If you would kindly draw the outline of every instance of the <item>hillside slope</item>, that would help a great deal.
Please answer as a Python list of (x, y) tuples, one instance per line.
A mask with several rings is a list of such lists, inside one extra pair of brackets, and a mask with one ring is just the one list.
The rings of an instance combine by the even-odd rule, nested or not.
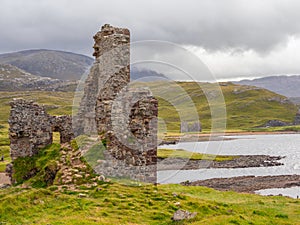
[(267, 89), (279, 94), (283, 95), (287, 97), (300, 97), (300, 92), (299, 88), (300, 84), (300, 75), (296, 75), (292, 76), (273, 76), (261, 78), (250, 80), (242, 80), (238, 82), (234, 82), (234, 83), (244, 85), (248, 85), (255, 86)]
[[(227, 116), (227, 129), (238, 129), (247, 130), (264, 124), (269, 120), (280, 120), (286, 122), (293, 122), (295, 116), (298, 108), (285, 97), (264, 89), (251, 86), (246, 86), (229, 83), (221, 83), (221, 88), (225, 99)], [(164, 97), (157, 97), (159, 101), (159, 117), (163, 119), (167, 125), (168, 130), (178, 132), (180, 128), (180, 119), (178, 111), (189, 121), (195, 121), (191, 113), (195, 109), (197, 111), (204, 130), (209, 130), (211, 125), (211, 111), (205, 95), (197, 83), (191, 82), (181, 82), (173, 83), (168, 86), (161, 82), (148, 82), (144, 84), (149, 86), (154, 94), (165, 92)], [(71, 107), (74, 95), (70, 92), (64, 93), (57, 92), (51, 93), (51, 98), (48, 92), (1, 92), (0, 105), (1, 106), (0, 121), (6, 121), (9, 113), (9, 107), (8, 102), (17, 96), (35, 100), (39, 103), (46, 104), (52, 111), (51, 105), (57, 105), (56, 111), (66, 114), (71, 114)], [(178, 93), (171, 88), (174, 86), (180, 86), (185, 93)], [(214, 85), (208, 83), (202, 83), (201, 85), (208, 90)], [(193, 105), (189, 104), (187, 100), (187, 96), (191, 98)], [(170, 100), (176, 102), (175, 106), (170, 103)], [(61, 106), (64, 110), (60, 110)]]
[(76, 81), (66, 81), (58, 79), (55, 79), (47, 77), (36, 76), (22, 70), (14, 66), (7, 64), (0, 64), (0, 91), (31, 91), (35, 90), (52, 91), (71, 91), (76, 89), (77, 83)]
[[(235, 130), (236, 129), (249, 130), (249, 129), (264, 125), (269, 120), (279, 120), (287, 122), (293, 122), (295, 116), (298, 108), (286, 98), (286, 97), (267, 90), (251, 86), (247, 86), (230, 83), (221, 83), (220, 87), (223, 93), (226, 105), (227, 121), (227, 129)], [(180, 120), (178, 111), (181, 111), (183, 116), (189, 121), (195, 121), (191, 113), (195, 107), (197, 111), (204, 130), (210, 129), (211, 123), (211, 111), (205, 95), (199, 86), (199, 85), (193, 82), (179, 82), (168, 86), (155, 82), (148, 84), (151, 86), (153, 93), (160, 93), (163, 86), (165, 92), (168, 92), (168, 98), (177, 103), (176, 106), (173, 105), (165, 99), (159, 98), (159, 116), (164, 119), (168, 126), (168, 130), (179, 131), (180, 127)], [(213, 85), (209, 83), (202, 83), (201, 86), (207, 90), (213, 92)], [(175, 85), (179, 85), (186, 93), (177, 93), (172, 90)], [(191, 98), (194, 104), (194, 106), (188, 103), (187, 96)]]
[[(253, 130), (255, 127), (263, 125), (269, 120), (279, 120), (287, 122), (293, 122), (297, 109), (295, 105), (288, 101), (286, 97), (274, 93), (267, 90), (254, 87), (237, 85), (230, 83), (222, 83), (221, 88), (223, 92), (226, 104), (227, 118), (227, 130), (243, 131)], [(172, 88), (165, 86), (161, 86), (161, 82), (148, 82), (147, 84), (152, 88), (153, 92), (157, 91), (165, 91), (169, 98), (159, 98), (159, 134), (166, 132), (180, 132), (180, 118), (177, 110), (181, 111), (182, 114), (191, 121), (195, 120), (191, 113), (196, 108), (198, 114), (201, 122), (203, 131), (207, 132), (210, 131), (211, 121), (211, 112), (205, 96), (203, 92), (196, 83), (186, 82), (174, 83), (171, 85), (178, 85), (184, 89), (187, 94), (177, 93), (170, 90)], [(35, 101), (40, 104), (44, 104), (48, 113), (55, 115), (62, 115), (71, 114), (74, 95), (74, 92), (57, 92), (35, 91), (23, 92), (0, 92), (0, 148), (5, 157), (5, 161), (0, 163), (0, 171), (4, 170), (6, 165), (9, 161), (8, 119), (10, 108), (9, 102), (14, 98), (22, 98)], [(193, 100), (194, 108), (186, 101), (188, 95)], [(175, 100), (176, 109), (167, 99)], [(206, 86), (209, 89), (212, 85), (208, 83), (203, 83), (202, 86)]]
[(31, 74), (40, 76), (47, 77), (64, 80), (76, 80), (80, 79), (87, 69), (92, 64), (94, 60), (87, 56), (82, 55), (69, 52), (50, 50), (38, 49), (40, 50), (28, 50), (12, 53), (0, 54), (0, 64), (10, 64), (19, 68)]

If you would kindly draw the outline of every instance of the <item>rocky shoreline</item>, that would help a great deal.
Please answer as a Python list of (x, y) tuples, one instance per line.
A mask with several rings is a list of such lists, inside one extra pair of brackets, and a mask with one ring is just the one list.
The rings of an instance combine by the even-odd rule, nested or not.
[(180, 184), (187, 186), (204, 186), (216, 189), (222, 191), (231, 191), (242, 192), (253, 193), (258, 190), (274, 188), (288, 188), (298, 186), (300, 186), (300, 175), (280, 175), (278, 176), (243, 176), (228, 178), (216, 178), (191, 182), (187, 181)]
[(285, 157), (280, 156), (258, 155), (239, 155), (237, 156), (232, 156), (235, 157), (231, 160), (222, 161), (200, 160), (195, 160), (179, 158), (167, 158), (163, 159), (158, 157), (158, 170), (194, 170), (204, 168), (241, 168), (258, 167), (262, 167), (279, 166), (284, 164), (278, 161)]

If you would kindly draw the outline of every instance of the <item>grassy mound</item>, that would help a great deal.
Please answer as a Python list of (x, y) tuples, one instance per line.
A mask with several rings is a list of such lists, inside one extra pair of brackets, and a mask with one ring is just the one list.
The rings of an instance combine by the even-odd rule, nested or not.
[(24, 182), (30, 183), (34, 187), (45, 187), (53, 184), (56, 174), (59, 169), (58, 167), (58, 163), (60, 156), (60, 144), (52, 144), (41, 150), (40, 150), (38, 154), (31, 157), (27, 156), (28, 157), (20, 157), (14, 160), (13, 164), (14, 170), (13, 178), (16, 183), (16, 185), (20, 184)]
[[(86, 162), (85, 158), (81, 156), (81, 152), (76, 148), (72, 147), (68, 144), (61, 145), (59, 144), (52, 144), (42, 149), (35, 155), (31, 157), (20, 157), (13, 161), (13, 166), (14, 170), (13, 177), (15, 181), (15, 185), (24, 184), (27, 186), (38, 188), (51, 186), (52, 185), (73, 185), (90, 184), (97, 185), (99, 180), (90, 165)], [(76, 146), (76, 143), (72, 144)]]
[[(0, 223), (7, 224), (64, 224), (68, 225), (85, 224), (192, 224), (274, 224), (278, 225), (283, 224), (299, 224), (300, 218), (300, 200), (292, 199), (284, 197), (267, 197), (251, 194), (240, 194), (232, 192), (221, 192), (211, 189), (203, 187), (186, 187), (178, 185), (162, 185), (154, 186), (150, 185), (142, 186), (128, 186), (115, 183), (104, 183), (93, 188), (74, 191), (70, 190), (66, 187), (59, 191), (52, 187), (45, 189), (23, 189), (13, 188), (5, 190), (0, 190)], [(178, 222), (172, 222), (171, 218), (174, 212), (179, 209), (188, 210), (191, 212), (197, 212), (197, 216), (193, 220)]]

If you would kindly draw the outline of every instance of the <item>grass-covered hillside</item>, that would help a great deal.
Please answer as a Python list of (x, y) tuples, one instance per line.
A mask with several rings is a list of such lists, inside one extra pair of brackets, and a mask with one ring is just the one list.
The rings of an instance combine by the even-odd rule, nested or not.
[[(249, 86), (242, 86), (229, 83), (222, 83), (220, 87), (223, 93), (226, 105), (227, 121), (227, 130), (241, 131), (244, 130), (260, 130), (255, 127), (265, 124), (268, 120), (281, 120), (287, 122), (292, 122), (297, 110), (296, 106), (287, 101), (285, 97), (274, 93), (267, 90)], [(209, 132), (211, 124), (211, 111), (205, 95), (198, 84), (189, 82), (181, 82), (166, 85), (158, 82), (153, 83), (147, 83), (151, 88), (153, 93), (157, 93), (162, 97), (158, 97), (159, 101), (159, 117), (165, 121), (166, 129), (163, 129), (163, 124), (160, 124), (162, 131), (166, 130), (169, 133), (178, 133), (180, 128), (180, 121), (179, 114), (183, 115), (183, 118), (192, 121), (195, 119), (191, 112), (196, 110), (199, 116), (202, 126), (204, 132)], [(6, 161), (0, 163), (0, 171), (3, 171), (9, 159), (8, 120), (10, 108), (9, 102), (14, 98), (24, 98), (45, 105), (48, 113), (55, 115), (71, 114), (73, 101), (74, 93), (70, 92), (50, 92), (35, 91), (31, 92), (0, 92), (0, 154), (4, 154)], [(209, 93), (214, 91), (214, 85), (207, 83), (202, 83), (201, 86)], [(283, 129), (299, 129), (296, 127), (288, 127)], [(177, 91), (179, 86), (182, 91)], [(192, 100), (188, 100), (187, 95)], [(173, 106), (170, 102), (174, 103)]]
[[(99, 224), (131, 224), (155, 224), (159, 225), (168, 224), (216, 224), (220, 225), (237, 224), (253, 224), (258, 225), (273, 224), (298, 225), (300, 220), (300, 201), (296, 199), (291, 199), (284, 197), (267, 197), (251, 194), (242, 194), (231, 192), (221, 192), (211, 189), (203, 187), (189, 187), (178, 185), (162, 185), (154, 186), (150, 185), (142, 186), (130, 186), (112, 182), (104, 183), (89, 189), (83, 187), (78, 190), (71, 190), (66, 186), (59, 191), (56, 186), (52, 186), (46, 189), (29, 189), (13, 188), (0, 191), (0, 223), (9, 225), (22, 224), (51, 224), (55, 225), (62, 224), (66, 225)], [(187, 210), (191, 212), (197, 212), (197, 216), (189, 221), (173, 222), (171, 218), (174, 212), (179, 209)]]
[[(137, 183), (128, 181), (117, 182), (108, 180), (88, 186), (81, 182), (69, 185), (61, 184), (59, 179), (54, 179), (53, 184), (45, 188), (28, 188), (19, 186), (0, 190), (0, 224), (51, 224), (55, 225), (62, 224), (70, 225), (83, 224), (210, 224), (279, 224), (299, 224), (300, 218), (300, 200), (283, 197), (267, 197), (251, 194), (244, 194), (232, 192), (222, 192), (207, 188), (176, 185), (141, 185)], [(277, 119), (285, 121), (292, 121), (296, 111), (295, 106), (285, 101), (283, 97), (268, 91), (229, 84), (222, 87), (227, 107), (228, 129), (246, 130), (262, 124), (270, 119)], [(49, 113), (57, 115), (62, 114), (70, 114), (72, 109), (73, 93), (59, 92), (1, 92), (0, 97), (0, 152), (5, 155), (5, 162), (0, 162), (0, 171), (2, 171), (9, 160), (8, 119), (10, 106), (9, 102), (14, 98), (20, 97), (33, 100), (41, 104), (45, 104)], [(37, 168), (37, 175), (28, 181), (33, 187), (44, 187), (48, 185), (47, 180), (43, 179), (48, 174), (49, 166), (55, 166), (62, 153), (59, 149), (57, 144), (53, 144), (30, 161), (19, 160), (19, 172), (15, 178), (22, 184), (24, 175), (22, 172)], [(193, 100), (195, 104), (204, 129), (209, 130), (210, 113), (205, 97), (196, 84), (190, 83), (179, 83)], [(159, 116), (164, 119), (170, 132), (178, 131), (180, 122), (176, 116), (176, 110), (164, 100), (160, 98), (159, 107)], [(174, 212), (179, 209), (197, 212), (196, 217), (188, 221), (174, 222), (170, 219)], [(187, 116), (189, 109), (184, 97), (174, 92), (170, 92), (181, 108), (187, 107)], [(160, 153), (162, 157), (171, 153), (165, 150)], [(179, 152), (181, 157), (187, 153)], [(198, 154), (191, 157), (200, 157)], [(59, 172), (57, 177), (61, 178)], [(22, 163), (27, 165), (22, 167)]]
[[(298, 107), (291, 103), (283, 96), (274, 93), (267, 90), (254, 87), (237, 85), (230, 83), (223, 83), (220, 87), (224, 96), (226, 106), (227, 120), (227, 129), (247, 130), (259, 126), (261, 126), (269, 120), (281, 120), (287, 122), (293, 122)], [(158, 83), (148, 83), (154, 93), (160, 93), (162, 89), (166, 94), (162, 94), (163, 97), (158, 97), (159, 101), (159, 115), (168, 125), (168, 131), (179, 131), (180, 121), (179, 114), (182, 113), (184, 119), (191, 121), (195, 120), (190, 112), (196, 109), (204, 130), (210, 130), (211, 111), (205, 95), (198, 84), (190, 82), (180, 82), (173, 85), (180, 86), (183, 91), (176, 93), (177, 88), (168, 87), (164, 90), (164, 84)], [(33, 100), (41, 104), (45, 104), (48, 112), (51, 114), (71, 114), (72, 111), (73, 93), (69, 92), (1, 92), (0, 103), (1, 110), (0, 113), (0, 121), (1, 125), (6, 125), (10, 110), (9, 102), (14, 98), (20, 97)], [(204, 83), (200, 85), (207, 90), (213, 89), (213, 85), (208, 83)], [(192, 100), (188, 101), (187, 95)], [(168, 102), (171, 100), (173, 103)]]
[[(226, 107), (227, 120), (226, 121), (227, 130), (251, 130), (256, 127), (262, 126), (269, 120), (280, 120), (286, 122), (293, 122), (295, 115), (297, 111), (297, 107), (286, 99), (287, 98), (267, 90), (249, 86), (236, 85), (231, 83), (221, 83), (220, 86), (223, 94)], [(164, 96), (164, 98), (159, 98), (159, 116), (164, 119), (167, 124), (168, 130), (178, 132), (179, 130), (180, 124), (179, 113), (180, 114), (189, 121), (195, 120), (194, 116), (191, 112), (197, 111), (204, 131), (209, 131), (211, 127), (211, 109), (208, 103), (206, 96), (201, 88), (205, 89), (205, 94), (218, 95), (214, 84), (206, 83), (201, 83), (200, 87), (197, 83), (184, 82), (169, 84), (165, 89), (165, 85), (157, 83), (149, 84), (154, 93), (158, 93)], [(181, 87), (183, 91), (176, 92), (179, 88), (175, 86)], [(170, 99), (168, 103), (166, 99)], [(170, 103), (170, 100), (175, 104)]]

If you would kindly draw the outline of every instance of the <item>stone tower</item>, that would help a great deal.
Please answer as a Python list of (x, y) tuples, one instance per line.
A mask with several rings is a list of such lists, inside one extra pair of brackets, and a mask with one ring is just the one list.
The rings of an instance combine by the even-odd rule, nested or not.
[(85, 83), (84, 94), (81, 102), (78, 116), (79, 126), (77, 126), (78, 133), (91, 134), (95, 134), (99, 135), (100, 139), (106, 143), (105, 162), (97, 166), (96, 170), (108, 176), (117, 176), (130, 178), (148, 182), (156, 182), (157, 134), (157, 123), (158, 103), (149, 90), (141, 88), (137, 89), (130, 86), (130, 33), (128, 29), (124, 28), (118, 28), (105, 24), (101, 29), (94, 37), (95, 42), (94, 49), (95, 62)]

